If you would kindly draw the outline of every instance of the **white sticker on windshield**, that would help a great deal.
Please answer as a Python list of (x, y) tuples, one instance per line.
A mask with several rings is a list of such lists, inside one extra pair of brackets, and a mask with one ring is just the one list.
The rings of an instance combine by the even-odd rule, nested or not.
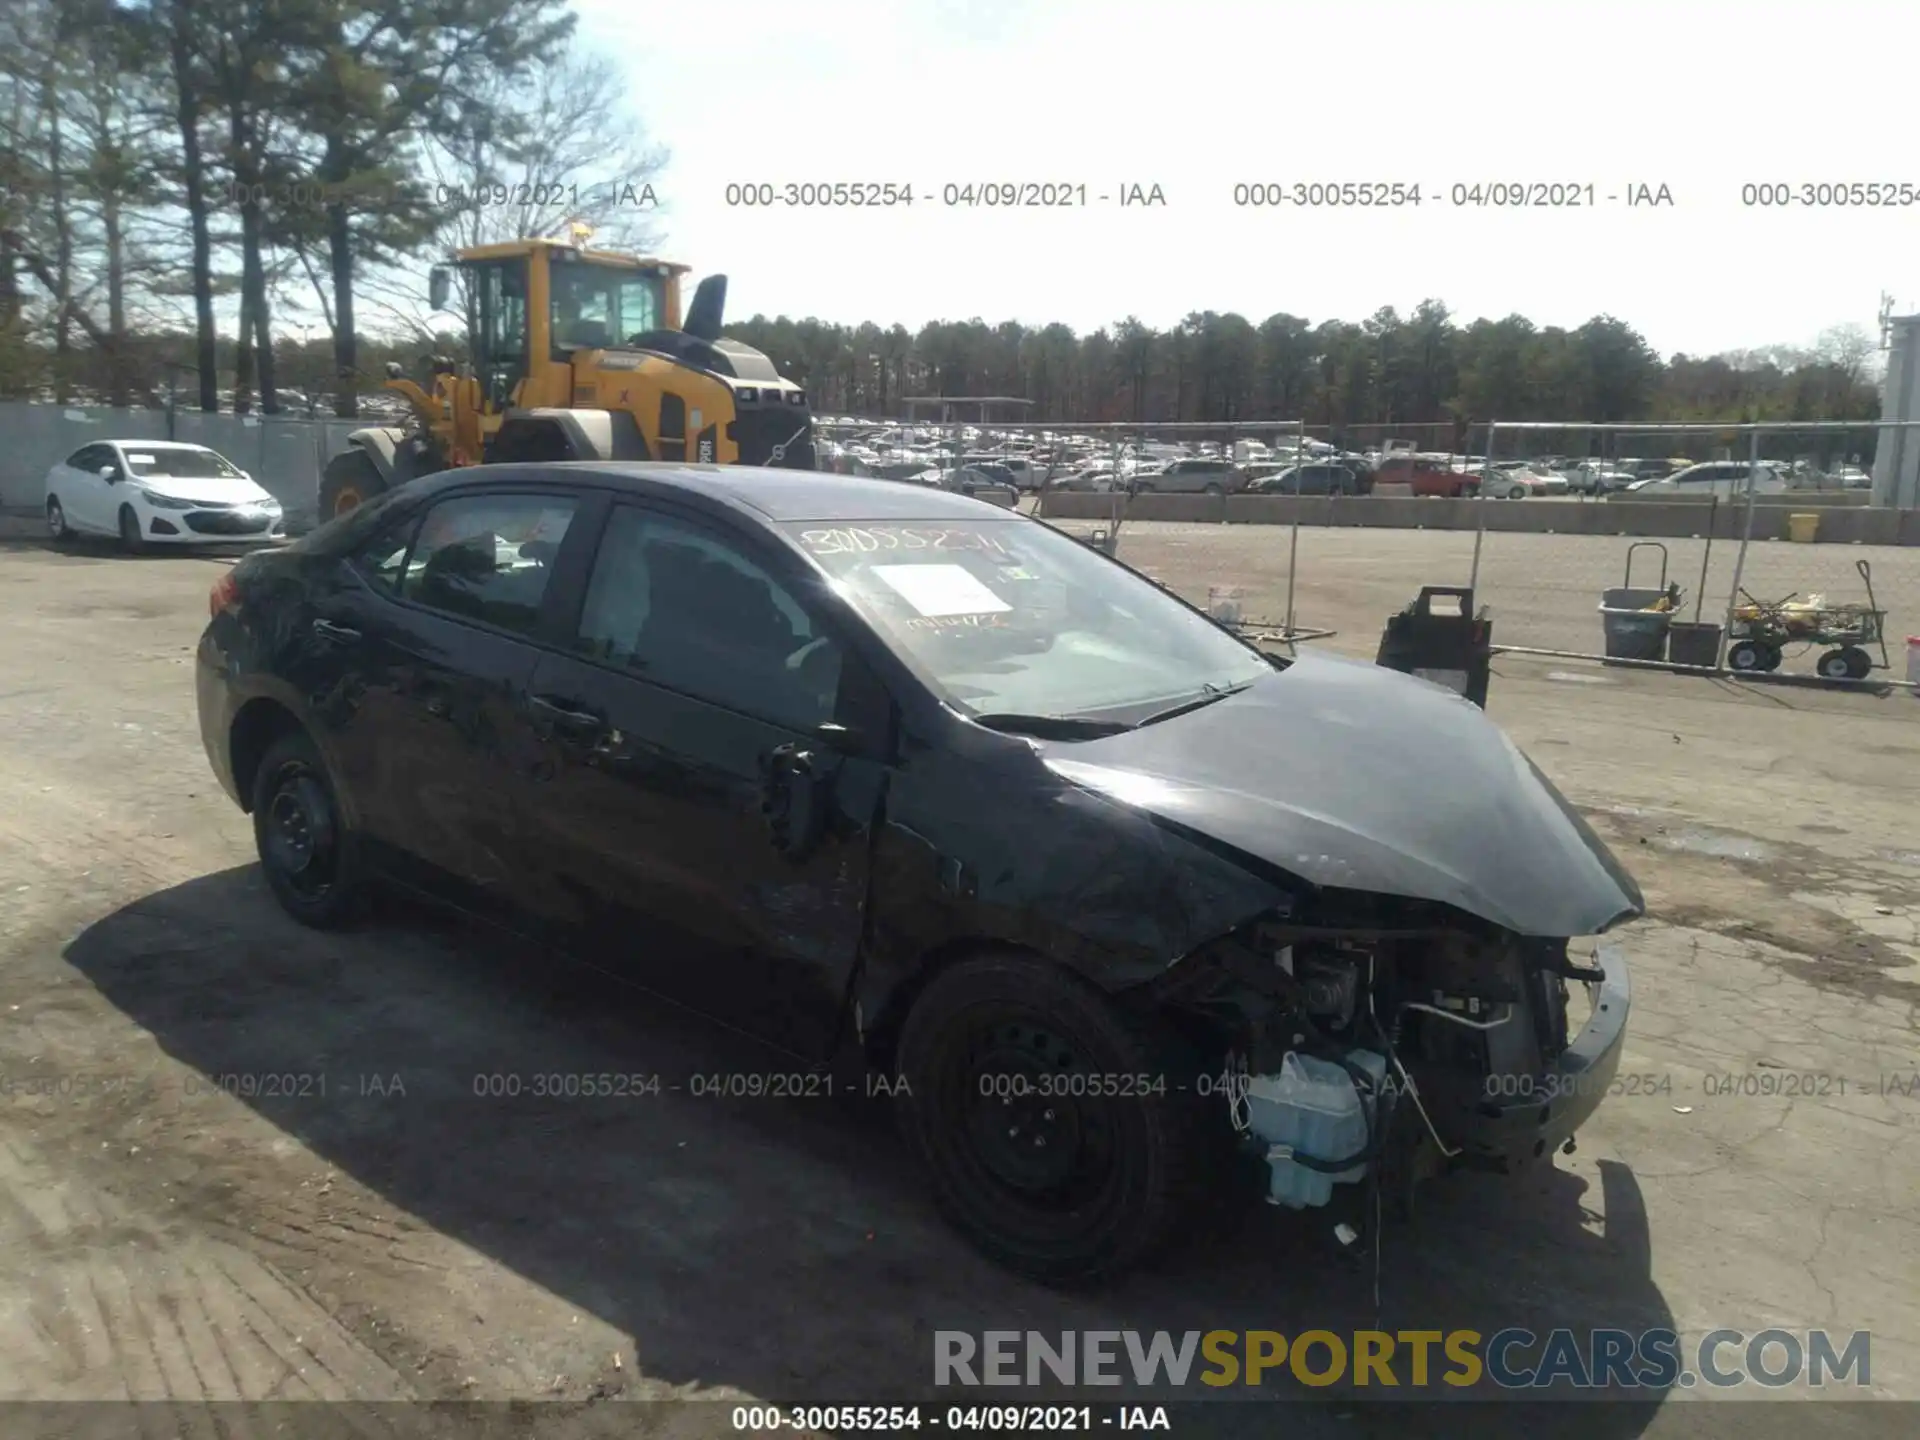
[(153, 465), (157, 463), (157, 457), (151, 454), (131, 453), (127, 457), (130, 464), (137, 465)]
[(1001, 599), (963, 566), (951, 564), (873, 565), (872, 573), (904, 598), (920, 616), (931, 618), (959, 615), (1009, 612), (1013, 607)]

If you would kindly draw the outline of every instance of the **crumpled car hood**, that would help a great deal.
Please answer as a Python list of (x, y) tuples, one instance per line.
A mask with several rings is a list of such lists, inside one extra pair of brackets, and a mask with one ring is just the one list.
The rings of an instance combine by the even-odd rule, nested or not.
[(1477, 707), (1440, 687), (1371, 664), (1307, 654), (1248, 690), (1186, 715), (1104, 739), (1040, 744), (1043, 761), (1060, 778), (1156, 815), (1318, 885), (1430, 900), (1447, 904), (1524, 935), (1557, 938), (1596, 934), (1645, 910), (1640, 890), (1605, 845), (1531, 761)]

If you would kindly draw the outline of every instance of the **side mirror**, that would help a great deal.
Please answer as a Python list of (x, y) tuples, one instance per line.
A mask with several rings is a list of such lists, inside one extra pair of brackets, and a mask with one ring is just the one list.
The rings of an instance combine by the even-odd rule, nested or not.
[(402, 365), (396, 361), (388, 361), (385, 366), (385, 374), (390, 379), (400, 379), (404, 373)]
[(99, 468), (98, 474), (101, 478), (109, 483), (115, 483), (120, 477), (120, 471), (118, 467), (113, 465), (105, 465)]
[(452, 279), (450, 270), (444, 266), (436, 266), (431, 269), (429, 277), (429, 305), (435, 311), (443, 311), (447, 308), (450, 297)]

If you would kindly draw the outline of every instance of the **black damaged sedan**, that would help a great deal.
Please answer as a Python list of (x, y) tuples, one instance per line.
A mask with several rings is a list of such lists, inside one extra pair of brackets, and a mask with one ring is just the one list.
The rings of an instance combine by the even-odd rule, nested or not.
[(858, 1060), (886, 1077), (945, 1215), (1000, 1262), (1052, 1282), (1121, 1272), (1176, 1234), (1195, 1199), (1233, 1175), (1295, 1211), (1354, 1204), (1460, 1166), (1512, 1171), (1552, 1156), (1595, 1108), (1617, 1069), (1628, 1010), (1627, 971), (1602, 933), (1643, 911), (1636, 884), (1545, 778), (1476, 707), (1429, 683), (1334, 657), (1271, 658), (1121, 564), (1031, 518), (938, 490), (821, 474), (670, 465), (581, 463), (469, 467), (413, 483), (221, 578), (197, 658), (200, 723), (213, 770), (254, 824), (265, 877), (292, 916), (316, 927), (348, 924), (376, 885), (402, 887), (567, 949), (822, 1066)]

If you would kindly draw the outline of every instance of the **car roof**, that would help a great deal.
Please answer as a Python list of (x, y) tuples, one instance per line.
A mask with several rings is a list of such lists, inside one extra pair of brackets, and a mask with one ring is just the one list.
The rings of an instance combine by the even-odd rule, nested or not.
[(442, 489), (458, 484), (522, 483), (535, 478), (551, 481), (582, 480), (638, 496), (690, 500), (705, 507), (748, 512), (770, 522), (807, 521), (1004, 520), (1025, 518), (998, 506), (939, 488), (830, 472), (669, 462), (619, 461), (568, 461), (536, 463), (505, 463), (456, 468), (431, 477)]
[(213, 448), (196, 442), (188, 442), (139, 438), (106, 438), (89, 443), (108, 444), (146, 449), (203, 451)]

